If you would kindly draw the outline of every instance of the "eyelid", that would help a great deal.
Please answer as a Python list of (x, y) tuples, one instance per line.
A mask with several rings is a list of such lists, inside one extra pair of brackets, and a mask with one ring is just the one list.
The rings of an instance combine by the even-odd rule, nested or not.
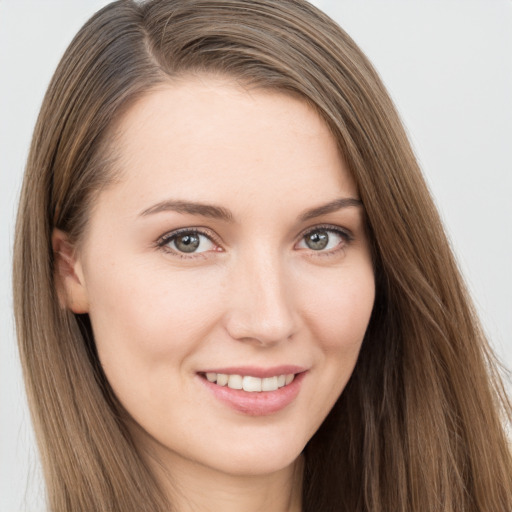
[(299, 236), (299, 241), (296, 245), (302, 241), (307, 235), (316, 231), (322, 230), (335, 233), (343, 239), (344, 243), (340, 247), (336, 247), (332, 249), (326, 251), (320, 250), (321, 251), (316, 251), (312, 249), (304, 249), (306, 250), (315, 256), (328, 256), (334, 254), (343, 249), (354, 240), (354, 236), (352, 232), (346, 228), (341, 227), (336, 225), (326, 224), (320, 224), (308, 228), (301, 232)]
[(353, 233), (349, 229), (341, 227), (337, 225), (327, 224), (320, 224), (304, 229), (299, 235), (300, 240), (307, 235), (315, 231), (322, 230), (334, 232), (342, 236), (348, 240), (346, 241), (353, 241), (354, 237)]
[[(219, 236), (208, 228), (200, 227), (185, 227), (170, 231), (159, 237), (155, 243), (155, 246), (161, 249), (167, 249), (168, 252), (183, 258), (190, 258), (204, 256), (210, 251), (186, 254), (165, 246), (176, 237), (184, 233), (195, 233), (206, 237), (221, 250), (223, 250), (221, 241)], [(335, 253), (353, 241), (354, 237), (351, 231), (336, 225), (328, 224), (318, 224), (310, 227), (304, 230), (298, 235), (299, 241), (303, 240), (305, 236), (315, 231), (322, 230), (335, 233), (343, 238), (346, 242), (340, 248), (336, 248), (326, 251), (315, 251), (310, 248), (310, 252), (315, 253), (319, 256)]]
[(201, 235), (207, 238), (220, 249), (222, 249), (222, 245), (219, 237), (213, 232), (210, 229), (201, 227), (186, 227), (173, 230), (166, 233), (158, 238), (155, 244), (156, 248), (165, 249), (170, 253), (183, 258), (189, 258), (201, 256), (205, 257), (205, 253), (212, 252), (210, 251), (199, 252), (197, 253), (193, 252), (188, 254), (176, 250), (166, 246), (175, 238), (181, 234), (190, 233)]

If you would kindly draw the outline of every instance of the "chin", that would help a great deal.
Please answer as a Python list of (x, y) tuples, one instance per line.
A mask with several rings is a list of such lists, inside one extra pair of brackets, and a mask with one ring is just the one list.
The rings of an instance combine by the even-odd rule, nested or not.
[(230, 446), (229, 450), (218, 450), (225, 453), (219, 457), (215, 457), (215, 465), (212, 460), (212, 466), (226, 474), (241, 476), (262, 476), (278, 472), (287, 468), (295, 462), (301, 455), (306, 443), (304, 442), (290, 443), (290, 439), (281, 439), (277, 438), (265, 443), (246, 443), (238, 448), (235, 446)]

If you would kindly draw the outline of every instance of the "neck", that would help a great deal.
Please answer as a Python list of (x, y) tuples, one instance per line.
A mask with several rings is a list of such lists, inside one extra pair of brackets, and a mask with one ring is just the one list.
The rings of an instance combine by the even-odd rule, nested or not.
[(213, 510), (221, 510), (225, 512), (269, 512), (301, 512), (301, 504), (303, 461), (300, 456), (296, 461), (289, 466), (271, 474), (259, 475), (238, 475), (226, 474), (184, 459), (178, 461), (174, 459), (171, 471), (154, 461), (152, 465), (156, 475), (174, 510), (178, 512), (209, 512)]

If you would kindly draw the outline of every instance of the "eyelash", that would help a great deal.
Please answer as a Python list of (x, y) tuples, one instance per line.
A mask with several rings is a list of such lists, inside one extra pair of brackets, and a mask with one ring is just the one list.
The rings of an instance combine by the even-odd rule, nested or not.
[(354, 238), (351, 232), (345, 229), (339, 228), (341, 227), (325, 224), (327, 225), (318, 225), (308, 229), (300, 235), (300, 240), (302, 240), (307, 236), (318, 231), (325, 231), (331, 234), (333, 233), (339, 236), (343, 241), (335, 247), (326, 251), (321, 250), (317, 252), (310, 248), (310, 253), (316, 257), (328, 257), (336, 255), (341, 251), (343, 251), (354, 239)]
[(202, 252), (197, 253), (193, 252), (188, 254), (168, 247), (168, 245), (180, 235), (185, 234), (201, 235), (209, 239), (215, 246), (221, 246), (216, 236), (210, 231), (196, 228), (183, 228), (178, 230), (167, 233), (157, 240), (156, 247), (176, 257), (184, 259), (189, 259), (201, 257), (206, 257), (206, 253)]
[[(195, 228), (182, 228), (168, 233), (159, 238), (156, 243), (156, 247), (176, 257), (184, 259), (189, 259), (201, 257), (207, 257), (207, 251), (197, 253), (192, 251), (190, 255), (167, 246), (181, 234), (192, 234), (204, 236), (217, 246), (221, 246), (216, 236), (211, 231)], [(325, 231), (329, 233), (333, 233), (341, 237), (343, 242), (334, 248), (327, 251), (320, 250), (316, 251), (312, 249), (309, 251), (316, 257), (328, 257), (334, 255), (343, 250), (353, 241), (354, 237), (350, 232), (337, 226), (327, 225), (317, 225), (301, 233), (300, 240), (302, 240), (307, 236), (317, 231)]]

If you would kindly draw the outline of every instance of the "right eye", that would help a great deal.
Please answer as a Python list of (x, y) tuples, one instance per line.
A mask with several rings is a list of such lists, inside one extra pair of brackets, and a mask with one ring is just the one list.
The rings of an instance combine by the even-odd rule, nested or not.
[(176, 232), (172, 232), (167, 234), (158, 242), (158, 246), (178, 253), (187, 254), (201, 253), (209, 251), (215, 250), (217, 246), (209, 236), (197, 230), (192, 230), (189, 229)]

